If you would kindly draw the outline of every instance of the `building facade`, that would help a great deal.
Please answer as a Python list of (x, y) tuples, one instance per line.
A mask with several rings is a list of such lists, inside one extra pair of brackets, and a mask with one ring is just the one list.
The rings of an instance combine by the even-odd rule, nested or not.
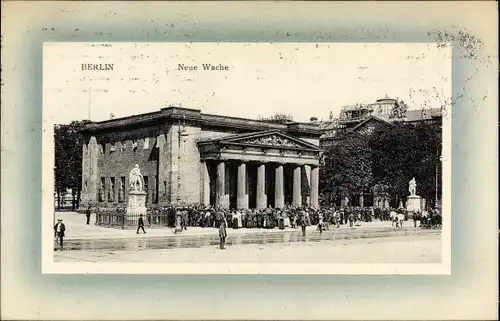
[(247, 119), (205, 114), (199, 110), (176, 107), (169, 107), (156, 112), (88, 124), (84, 130), (85, 142), (83, 146), (82, 191), (81, 208), (91, 204), (95, 206), (122, 207), (127, 206), (129, 185), (128, 176), (131, 169), (138, 164), (144, 177), (147, 204), (165, 206), (175, 203), (212, 205), (227, 208), (262, 208), (271, 207), (280, 208), (288, 204), (297, 206), (306, 205), (317, 207), (319, 194), (318, 188), (320, 151), (319, 144), (321, 133), (318, 125), (309, 123), (297, 123), (279, 124)]

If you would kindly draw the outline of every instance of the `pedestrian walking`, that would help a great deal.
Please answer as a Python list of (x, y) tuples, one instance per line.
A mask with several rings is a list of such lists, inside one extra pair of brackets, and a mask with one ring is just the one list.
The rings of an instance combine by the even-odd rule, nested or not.
[(302, 214), (300, 218), (300, 224), (302, 232), (302, 234), (305, 238), (306, 234), (306, 228), (307, 224), (306, 219), (304, 214)]
[(414, 228), (418, 227), (417, 226), (417, 220), (420, 220), (421, 213), (418, 211), (414, 213), (413, 212), (413, 216)]
[(139, 234), (139, 231), (141, 228), (145, 235), (146, 232), (144, 228), (144, 225), (143, 216), (141, 213), (138, 221), (138, 225), (137, 232), (135, 233)]
[(97, 206), (95, 209), (95, 225), (98, 225), (99, 217), (99, 209)]
[(188, 212), (187, 210), (183, 210), (182, 213), (182, 221), (181, 226), (183, 230), (187, 230), (187, 225), (189, 218)]
[(62, 252), (63, 248), (63, 239), (65, 236), (65, 230), (66, 232), (65, 226), (62, 219), (58, 219), (58, 223), (55, 224), (54, 228), (55, 248), (54, 250), (57, 250), (57, 244)]
[(91, 211), (90, 209), (90, 205), (89, 205), (86, 211), (86, 224), (89, 225), (90, 221)]
[(323, 231), (323, 216), (320, 212), (319, 216), (319, 220), (317, 228), (319, 229), (321, 235)]
[(227, 235), (226, 224), (226, 220), (224, 217), (221, 221), (219, 228), (220, 245), (220, 249), (225, 249), (225, 243)]

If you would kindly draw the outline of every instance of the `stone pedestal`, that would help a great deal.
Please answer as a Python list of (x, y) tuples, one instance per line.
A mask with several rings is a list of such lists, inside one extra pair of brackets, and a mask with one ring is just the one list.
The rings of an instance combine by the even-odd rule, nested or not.
[(417, 195), (409, 195), (407, 201), (407, 211), (410, 212), (414, 212), (421, 211), (421, 197)]
[(125, 219), (130, 220), (137, 221), (140, 214), (142, 214), (146, 225), (146, 212), (147, 212), (145, 204), (146, 198), (146, 192), (134, 191), (129, 191), (129, 197), (126, 215), (128, 217)]

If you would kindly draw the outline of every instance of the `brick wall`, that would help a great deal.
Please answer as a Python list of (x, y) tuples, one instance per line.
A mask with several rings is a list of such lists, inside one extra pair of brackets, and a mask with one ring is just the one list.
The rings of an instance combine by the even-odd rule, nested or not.
[[(132, 147), (133, 141), (129, 140), (115, 143), (115, 151), (111, 151), (112, 143), (106, 143), (104, 153), (100, 153), (98, 159), (99, 175), (99, 179), (105, 178), (105, 203), (110, 203), (108, 197), (110, 189), (110, 178), (115, 177), (115, 186), (114, 190), (115, 198), (113, 202), (115, 207), (118, 203), (118, 196), (121, 177), (124, 177), (125, 186), (123, 186), (125, 193), (123, 203), (127, 205), (128, 199), (128, 194), (129, 174), (134, 165), (138, 164), (144, 177), (148, 184), (148, 200), (150, 203), (155, 192), (156, 186), (155, 176), (157, 176), (158, 157), (157, 152), (153, 147), (156, 141), (156, 137), (149, 137), (149, 146), (146, 150), (144, 147), (145, 138), (136, 140), (137, 145), (136, 149)], [(122, 146), (126, 147), (122, 150)]]
[[(141, 128), (131, 129), (124, 131), (108, 133), (103, 133), (97, 136), (97, 162), (98, 174), (96, 175), (97, 195), (98, 206), (103, 206), (112, 207), (121, 206), (126, 207), (128, 203), (129, 173), (134, 166), (138, 163), (147, 184), (148, 196), (147, 200), (149, 204), (158, 199), (159, 182), (158, 175), (158, 164), (159, 150), (156, 145), (157, 137), (162, 133), (164, 133), (167, 127), (163, 125), (145, 127)], [(103, 202), (99, 202), (99, 197), (102, 177), (104, 180)], [(110, 189), (112, 182), (111, 178), (114, 178), (114, 193), (110, 196)], [(87, 177), (86, 172), (86, 167), (84, 164), (84, 177)], [(123, 186), (122, 193), (120, 192), (120, 186)], [(84, 155), (88, 147), (83, 149)], [(109, 197), (114, 195), (113, 200)], [(87, 199), (91, 196), (87, 194)], [(120, 197), (120, 193), (124, 196)]]

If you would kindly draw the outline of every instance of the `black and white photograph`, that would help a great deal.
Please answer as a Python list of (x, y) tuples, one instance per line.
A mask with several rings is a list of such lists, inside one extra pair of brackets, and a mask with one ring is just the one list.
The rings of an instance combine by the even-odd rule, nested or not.
[(46, 42), (43, 49), (44, 188), (43, 193), (43, 266), (46, 273), (142, 273), (399, 274), (449, 274), (451, 231), (450, 186), (451, 138), (451, 47), (434, 43), (134, 43)]

